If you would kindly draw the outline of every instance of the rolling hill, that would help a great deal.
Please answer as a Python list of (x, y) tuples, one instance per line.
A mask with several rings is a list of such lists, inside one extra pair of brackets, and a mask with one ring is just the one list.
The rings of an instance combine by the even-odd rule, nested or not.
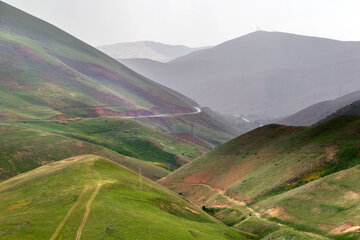
[(141, 167), (144, 175), (152, 180), (156, 180), (166, 175), (170, 172), (213, 148), (213, 146), (197, 137), (192, 143), (191, 135), (187, 138), (174, 134), (165, 133), (143, 125), (140, 120), (136, 122), (130, 119), (122, 119), (107, 116), (90, 119), (81, 119), (70, 121), (31, 121), (4, 123), (0, 123), (0, 181), (48, 163), (81, 154), (96, 154), (115, 161), (135, 171)]
[(148, 59), (163, 62), (167, 62), (182, 56), (198, 50), (203, 49), (204, 48), (191, 48), (186, 46), (180, 45), (171, 45), (150, 41), (140, 41), (136, 42), (130, 42), (113, 44), (96, 47), (101, 51), (107, 54), (115, 59), (131, 59), (135, 58)]
[(101, 117), (93, 119), (82, 119), (77, 121), (61, 122), (45, 122), (38, 121), (26, 123), (27, 126), (44, 131), (103, 146), (121, 154), (154, 163), (167, 169), (173, 170), (197, 157), (207, 151), (208, 149), (165, 133), (160, 132), (144, 126), (131, 120), (119, 119), (115, 117)]
[[(167, 175), (169, 171), (159, 166), (152, 164), (150, 159), (146, 159), (148, 162), (120, 154), (105, 147), (85, 139), (76, 139), (42, 129), (20, 124), (0, 124), (0, 182), (17, 175), (28, 171), (43, 165), (81, 154), (95, 154), (121, 164), (134, 171), (141, 169), (144, 176), (150, 179), (155, 180), (159, 179)], [(159, 153), (161, 150), (157, 149)]]
[(220, 239), (246, 239), (249, 235), (220, 224), (200, 209), (180, 196), (146, 179), (141, 179), (138, 175), (116, 163), (94, 155), (82, 155), (44, 166), (0, 183), (0, 227), (1, 239), (120, 239)]
[[(204, 206), (212, 211), (223, 211), (232, 212), (232, 225), (236, 225), (253, 216), (263, 221), (261, 210), (256, 208), (257, 204), (265, 203), (280, 196), (294, 196), (290, 194), (307, 188), (314, 181), (325, 181), (327, 175), (332, 180), (337, 172), (355, 167), (360, 164), (359, 136), (360, 130), (360, 116), (352, 115), (345, 115), (312, 127), (292, 127), (273, 124), (256, 129), (224, 144), (180, 168), (159, 181), (163, 185), (176, 192), (180, 193), (195, 203)], [(333, 217), (342, 223), (351, 222), (358, 225), (358, 220), (352, 215), (347, 215), (342, 218), (338, 215)], [(310, 232), (333, 236), (316, 223), (311, 225)], [(318, 215), (307, 214), (308, 223), (319, 221)], [(280, 223), (298, 230), (309, 232), (307, 228), (303, 229), (291, 223)], [(353, 201), (353, 209), (359, 209), (358, 202)], [(229, 220), (220, 212), (219, 220)], [(353, 191), (359, 192), (358, 185), (353, 185)], [(337, 191), (326, 193), (334, 194), (334, 198), (339, 196)], [(273, 211), (278, 212), (277, 205), (272, 205)], [(250, 227), (239, 226), (242, 231)], [(328, 205), (335, 204), (330, 198)], [(314, 197), (312, 201), (322, 202)], [(293, 205), (293, 210), (296, 211), (297, 205)], [(266, 211), (270, 209), (270, 203), (267, 207)], [(259, 222), (259, 226), (267, 224)], [(342, 185), (341, 181), (335, 184)], [(311, 201), (306, 204), (311, 205)], [(329, 217), (329, 222), (333, 221)]]
[(201, 104), (224, 113), (243, 115), (257, 115), (259, 119), (264, 118), (287, 116), (315, 103), (339, 97), (339, 86), (343, 95), (360, 88), (360, 82), (358, 81), (360, 56), (360, 42), (348, 42), (277, 32), (258, 31), (223, 43), (214, 47), (194, 52), (167, 63), (161, 63), (147, 60), (137, 59), (122, 62), (127, 66), (140, 73), (195, 100)]
[[(96, 49), (53, 26), (43, 21), (0, 1), (0, 93), (3, 109), (1, 114), (6, 113), (6, 121), (61, 118), (60, 119), (96, 117), (106, 115), (119, 116), (150, 115), (162, 113), (185, 113), (194, 112), (197, 103), (178, 93), (146, 78), (138, 74)], [(207, 129), (215, 132), (214, 136), (221, 135), (226, 136), (227, 140), (234, 136), (234, 131), (219, 121), (215, 129)], [(196, 116), (188, 116), (182, 118), (189, 126)], [(207, 114), (205, 118), (211, 120), (211, 116)], [(220, 142), (216, 138), (213, 142)]]
[(339, 98), (318, 103), (304, 109), (292, 115), (282, 119), (278, 123), (280, 124), (294, 126), (309, 126), (314, 124), (338, 111), (338, 110), (351, 104), (359, 100), (360, 100), (360, 91), (357, 91), (346, 95)]

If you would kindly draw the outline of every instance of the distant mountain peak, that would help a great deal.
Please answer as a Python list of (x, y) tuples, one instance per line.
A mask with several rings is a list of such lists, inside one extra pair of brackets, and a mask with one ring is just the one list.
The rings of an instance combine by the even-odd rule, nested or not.
[(112, 57), (116, 59), (130, 59), (137, 58), (148, 59), (161, 62), (167, 62), (179, 57), (201, 49), (203, 48), (193, 48), (182, 45), (172, 45), (148, 40), (146, 41), (126, 42), (100, 46), (97, 48)]

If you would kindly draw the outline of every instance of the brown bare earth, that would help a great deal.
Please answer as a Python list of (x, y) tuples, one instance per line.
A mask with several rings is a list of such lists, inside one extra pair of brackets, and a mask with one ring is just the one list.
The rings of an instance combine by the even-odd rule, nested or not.
[(351, 232), (360, 232), (360, 226), (355, 226), (351, 223), (343, 223), (345, 224), (341, 224), (336, 227), (329, 232), (332, 234), (341, 234)]

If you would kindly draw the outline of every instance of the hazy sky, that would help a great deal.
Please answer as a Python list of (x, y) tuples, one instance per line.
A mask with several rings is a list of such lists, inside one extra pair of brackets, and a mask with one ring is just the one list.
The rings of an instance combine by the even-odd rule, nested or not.
[(259, 27), (264, 30), (289, 32), (307, 35), (318, 36), (344, 40), (360, 40), (360, 0), (3, 0), (8, 3), (55, 25), (88, 43), (95, 46), (119, 42), (150, 40), (173, 44), (183, 44), (191, 46), (198, 46), (215, 45), (254, 31)]

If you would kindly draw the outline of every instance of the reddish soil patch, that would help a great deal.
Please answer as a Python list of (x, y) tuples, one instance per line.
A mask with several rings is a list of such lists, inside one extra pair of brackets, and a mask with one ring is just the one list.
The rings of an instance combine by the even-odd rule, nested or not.
[(59, 114), (54, 116), (48, 119), (52, 120), (65, 120), (69, 118), (64, 114)]
[(149, 111), (144, 109), (130, 110), (122, 112), (112, 110), (103, 108), (95, 108), (94, 111), (97, 114), (101, 116), (149, 116), (153, 115), (153, 113)]
[(175, 160), (177, 164), (181, 166), (186, 164), (187, 163), (191, 161), (192, 160), (179, 156), (175, 156)]
[[(125, 78), (118, 73), (112, 71), (101, 66), (90, 63), (81, 62), (70, 59), (64, 58), (59, 56), (57, 57), (66, 64), (74, 68), (78, 71), (86, 75), (98, 80), (105, 81), (109, 83), (114, 84), (114, 86), (120, 86), (126, 89), (130, 92), (145, 99), (150, 102), (156, 106), (163, 108), (168, 112), (183, 112), (188, 110), (184, 108), (168, 102), (164, 101), (164, 99), (151, 94), (150, 92), (140, 87), (133, 82)], [(140, 79), (145, 81), (142, 76), (135, 74), (137, 75), (133, 77), (141, 78)], [(169, 97), (171, 96), (167, 92), (163, 91), (164, 96), (166, 93)], [(133, 72), (126, 72), (131, 75)], [(151, 86), (151, 81), (147, 83)], [(176, 98), (172, 96), (173, 99), (177, 99)]]
[(336, 227), (332, 230), (329, 232), (332, 234), (341, 234), (349, 232), (359, 232), (360, 230), (360, 226), (356, 226), (351, 223), (344, 223), (342, 224), (341, 224)]
[(172, 133), (172, 135), (179, 138), (187, 141), (192, 142), (198, 145), (203, 146), (207, 148), (213, 149), (214, 147), (213, 145), (207, 142), (196, 136), (192, 137), (192, 135), (188, 133)]
[(209, 182), (209, 179), (216, 175), (216, 170), (214, 170), (210, 172), (206, 171), (199, 171), (185, 178), (183, 182), (186, 183), (195, 183), (199, 184), (201, 183), (205, 183)]
[(290, 219), (291, 217), (291, 215), (290, 215), (286, 212), (284, 208), (280, 207), (276, 207), (274, 208), (268, 209), (265, 213), (272, 217), (284, 220)]
[(144, 109), (138, 109), (136, 110), (130, 110), (123, 112), (121, 112), (121, 116), (148, 116), (155, 115), (152, 112)]

